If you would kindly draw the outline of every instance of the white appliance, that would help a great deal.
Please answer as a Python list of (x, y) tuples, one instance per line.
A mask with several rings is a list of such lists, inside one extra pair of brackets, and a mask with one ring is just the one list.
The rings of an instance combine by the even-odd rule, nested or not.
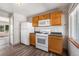
[(32, 32), (34, 33), (34, 28), (32, 27), (32, 23), (26, 22), (22, 22), (21, 25), (21, 43), (26, 44), (24, 45), (29, 45), (30, 44), (29, 41), (29, 33), (33, 33)]
[(36, 34), (36, 48), (43, 49), (41, 50), (48, 51), (48, 35), (37, 33)]
[(44, 51), (48, 51), (48, 36), (50, 33), (50, 28), (48, 27), (41, 27), (39, 32), (41, 33), (36, 33), (36, 48), (38, 48), (44, 50)]
[(44, 19), (46, 20), (41, 20), (38, 22), (38, 26), (50, 26), (50, 19)]

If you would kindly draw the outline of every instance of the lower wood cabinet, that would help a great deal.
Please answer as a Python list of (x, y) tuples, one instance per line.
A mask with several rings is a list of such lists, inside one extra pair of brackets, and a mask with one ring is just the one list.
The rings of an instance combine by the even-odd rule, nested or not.
[(36, 38), (34, 33), (30, 33), (30, 45), (31, 45), (35, 46), (36, 44)]
[(48, 50), (55, 53), (62, 55), (63, 51), (63, 37), (61, 35), (60, 37), (56, 36), (49, 36), (48, 43)]
[[(62, 55), (63, 51), (63, 42), (64, 40), (62, 36), (58, 36), (50, 35), (48, 37), (48, 51), (49, 51)], [(36, 44), (36, 35), (34, 33), (30, 33), (30, 45), (31, 45), (35, 46)]]

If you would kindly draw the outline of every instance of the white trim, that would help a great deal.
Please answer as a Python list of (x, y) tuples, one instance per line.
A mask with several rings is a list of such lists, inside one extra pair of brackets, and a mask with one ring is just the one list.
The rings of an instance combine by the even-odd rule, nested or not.
[(77, 7), (78, 3), (72, 3), (71, 5), (70, 3), (68, 14), (69, 12), (69, 14), (73, 12), (73, 10)]

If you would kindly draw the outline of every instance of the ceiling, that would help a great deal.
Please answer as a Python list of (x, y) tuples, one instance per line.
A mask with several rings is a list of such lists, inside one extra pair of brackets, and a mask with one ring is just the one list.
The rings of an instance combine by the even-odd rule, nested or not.
[(0, 3), (0, 9), (3, 10), (8, 11), (6, 12), (12, 13), (16, 12), (22, 14), (26, 16), (30, 16), (36, 14), (46, 11), (56, 8), (60, 7), (61, 6), (65, 6), (69, 4), (65, 3), (23, 3), (20, 5), (19, 5), (15, 3)]

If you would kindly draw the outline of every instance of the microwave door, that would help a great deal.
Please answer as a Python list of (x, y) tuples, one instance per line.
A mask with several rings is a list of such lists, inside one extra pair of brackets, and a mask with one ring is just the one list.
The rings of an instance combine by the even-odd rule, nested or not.
[(39, 26), (50, 26), (50, 21), (48, 20), (43, 20), (39, 21)]
[(43, 21), (39, 21), (39, 26), (45, 26), (45, 21), (41, 20)]

